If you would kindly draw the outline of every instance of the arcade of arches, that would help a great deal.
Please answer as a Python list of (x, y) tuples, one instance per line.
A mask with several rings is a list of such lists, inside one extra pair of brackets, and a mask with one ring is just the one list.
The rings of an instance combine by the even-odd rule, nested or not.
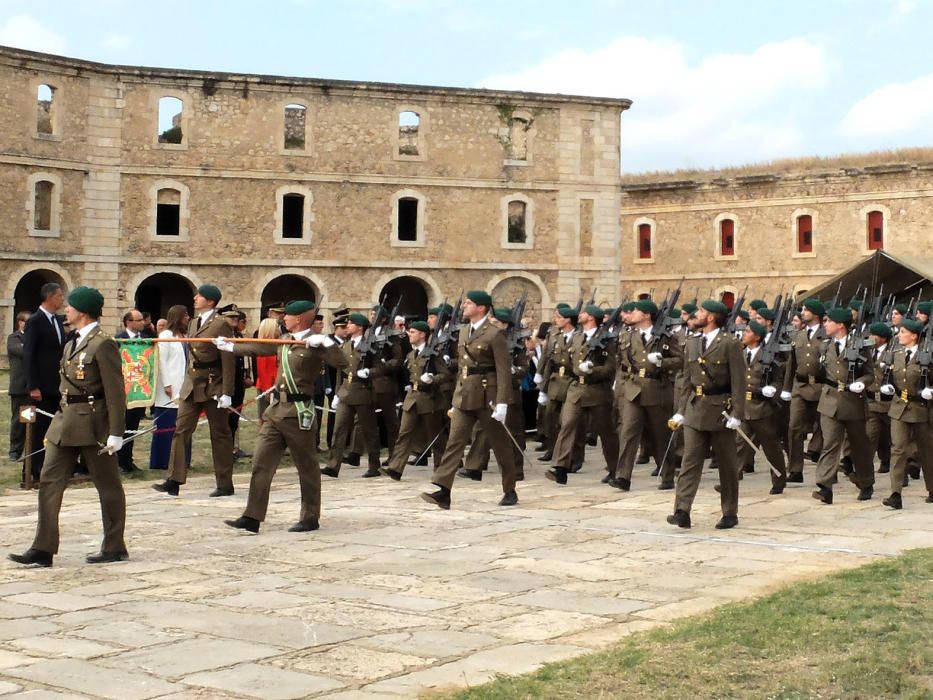
[(388, 311), (392, 311), (398, 303), (398, 314), (406, 317), (423, 319), (427, 318), (428, 302), (428, 292), (421, 280), (411, 276), (402, 276), (389, 281), (380, 292), (379, 298)]

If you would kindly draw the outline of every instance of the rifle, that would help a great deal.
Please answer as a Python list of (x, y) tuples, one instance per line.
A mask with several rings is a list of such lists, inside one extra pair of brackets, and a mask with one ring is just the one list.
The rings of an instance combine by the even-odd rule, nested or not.
[(527, 301), (527, 290), (523, 290), (519, 299), (512, 308), (512, 313), (510, 319), (510, 326), (508, 332), (508, 336), (510, 351), (513, 355), (524, 352), (524, 339), (530, 336), (530, 331), (522, 326), (521, 323)]
[(848, 384), (854, 383), (856, 375), (858, 363), (865, 361), (860, 352), (864, 345), (860, 329), (864, 321), (865, 307), (864, 303), (867, 292), (867, 287), (863, 294), (862, 303), (858, 309), (856, 319), (850, 326), (845, 350), (843, 352), (843, 358), (848, 364)]
[(612, 332), (613, 328), (618, 325), (621, 315), (622, 306), (619, 305), (608, 320), (603, 323), (601, 323), (593, 335), (587, 342), (587, 351), (584, 360), (588, 359), (595, 350), (604, 350), (615, 336)]
[(933, 361), (933, 323), (928, 323), (925, 328), (923, 333), (923, 337), (917, 357), (919, 363), (921, 367), (922, 390), (929, 387), (929, 376), (930, 366)]
[(873, 322), (878, 321), (881, 313), (882, 308), (883, 288), (883, 282), (877, 295), (873, 299), (872, 303), (867, 315), (866, 322), (866, 326)]
[(786, 332), (795, 311), (794, 299), (790, 295), (784, 302), (783, 306), (776, 307), (777, 313), (773, 323), (770, 336), (764, 344), (760, 352), (759, 361), (763, 366), (762, 385), (770, 384), (772, 374), (777, 367), (779, 353), (788, 351), (791, 347), (785, 336)]
[(449, 315), (446, 310), (447, 302), (446, 296), (440, 307), (434, 327), (429, 335), (422, 353), (427, 359), (425, 365), (427, 371), (433, 373), (435, 365), (435, 360), (446, 340), (444, 334), (446, 325), (449, 321)]
[(665, 337), (670, 335), (671, 331), (671, 320), (669, 317), (670, 310), (675, 307), (680, 295), (684, 278), (682, 277), (677, 287), (671, 291), (659, 308), (658, 312), (651, 331), (652, 337)]
[[(386, 340), (385, 336), (379, 337), (376, 336), (376, 329), (385, 324), (387, 318), (387, 314), (384, 304), (384, 296), (379, 304), (375, 315), (371, 323), (364, 333), (357, 349), (360, 354), (360, 357), (357, 369), (369, 368), (373, 358), (382, 348)], [(398, 310), (398, 303), (394, 309)]]
[(908, 309), (907, 318), (915, 318), (916, 316), (917, 308), (922, 296), (922, 289), (912, 301)]
[(831, 300), (830, 304), (827, 308), (829, 309), (834, 308), (838, 305), (839, 298), (841, 294), (842, 281), (840, 281), (835, 295)]
[(741, 295), (735, 300), (726, 325), (726, 331), (730, 334), (735, 335), (736, 320), (744, 304), (748, 288), (747, 284)]

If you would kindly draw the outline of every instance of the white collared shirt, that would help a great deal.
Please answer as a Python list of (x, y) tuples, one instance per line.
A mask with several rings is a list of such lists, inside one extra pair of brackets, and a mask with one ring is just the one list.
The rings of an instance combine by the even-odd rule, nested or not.
[(76, 331), (76, 347), (82, 344), (82, 343), (91, 331), (99, 325), (97, 320), (86, 325), (80, 329)]
[(595, 328), (584, 330), (584, 333), (586, 340), (590, 340), (595, 333), (597, 329), (597, 328), (593, 327)]
[(750, 347), (746, 347), (746, 352), (749, 352), (748, 359), (749, 366), (753, 361), (761, 347), (760, 343), (759, 345), (754, 347), (755, 348)]
[(415, 347), (414, 346), (415, 353), (415, 357), (420, 356), (421, 353), (426, 346), (426, 343), (421, 343), (421, 344)]
[(292, 333), (292, 337), (297, 340), (302, 340), (308, 336), (311, 332), (313, 330), (309, 328), (302, 331)]
[(58, 323), (56, 318), (56, 314), (47, 310), (44, 306), (40, 305), (39, 308), (46, 316), (48, 320), (52, 325), (55, 330), (58, 337), (60, 343), (63, 341), (62, 334)]
[(198, 318), (200, 319), (200, 326), (197, 328), (203, 327), (208, 321), (214, 313), (214, 308), (209, 310), (201, 313)]
[(707, 350), (711, 345), (713, 341), (714, 341), (721, 329), (717, 328), (704, 335), (703, 336), (706, 340), (706, 344)]
[(484, 317), (475, 323), (470, 323), (471, 329), (471, 333), (475, 333), (486, 321), (488, 317)]

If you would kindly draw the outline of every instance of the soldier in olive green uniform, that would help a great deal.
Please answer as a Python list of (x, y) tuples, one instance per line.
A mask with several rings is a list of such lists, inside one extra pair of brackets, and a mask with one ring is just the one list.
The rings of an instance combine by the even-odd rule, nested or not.
[[(560, 432), (560, 418), (569, 387), (573, 378), (573, 366), (570, 351), (571, 343), (577, 322), (577, 312), (566, 304), (557, 308), (557, 330), (549, 347), (540, 372), (543, 380), (540, 384), (539, 401), (546, 401), (548, 430), (552, 436), (551, 449), (540, 458), (543, 463), (553, 459), (557, 437)], [(583, 464), (585, 444), (582, 438), (573, 442), (575, 448), (571, 460), (571, 466), (577, 470)], [(581, 424), (578, 429), (585, 432), (585, 425)]]
[[(886, 473), (890, 472), (891, 448), (890, 410), (892, 397), (881, 392), (866, 390), (869, 415), (866, 427), (872, 458), (877, 454), (880, 460), (879, 473)], [(872, 353), (872, 361), (875, 377), (874, 387), (879, 388), (886, 383), (890, 372), (883, 360), (890, 349), (892, 334), (891, 328), (884, 322), (872, 323), (869, 330), (874, 346)]]
[(560, 415), (560, 429), (554, 451), (555, 468), (546, 473), (546, 477), (560, 484), (567, 484), (567, 475), (573, 467), (573, 456), (575, 449), (581, 449), (588, 420), (590, 429), (599, 436), (607, 471), (614, 472), (618, 459), (619, 441), (611, 419), (613, 402), (612, 383), (616, 372), (614, 339), (605, 338), (601, 344), (596, 344), (596, 335), (600, 329), (604, 313), (600, 307), (588, 303), (580, 313), (581, 330), (575, 333), (569, 348), (570, 382)]
[[(216, 489), (209, 495), (213, 497), (229, 496), (234, 494), (233, 474), (234, 450), (227, 409), (231, 407), (235, 384), (236, 363), (233, 354), (220, 352), (212, 343), (192, 342), (189, 346), (188, 368), (179, 395), (177, 419), (171, 449), (170, 468), (166, 481), (152, 486), (154, 490), (178, 496), (180, 485), (186, 483), (187, 471), (187, 446), (195, 430), (202, 410), (207, 416), (210, 433)], [(189, 324), (188, 337), (202, 339), (233, 336), (233, 330), (224, 318), (215, 311), (221, 297), (221, 290), (214, 285), (206, 284), (200, 286), (194, 297), (194, 309), (196, 316)]]
[(492, 299), (486, 291), (476, 290), (467, 293), (463, 306), (464, 325), (460, 330), (458, 349), (458, 379), (453, 401), (450, 434), (444, 455), (435, 472), (433, 482), (439, 488), (434, 493), (422, 493), (422, 499), (443, 509), (450, 508), (450, 491), (466, 445), (470, 438), (474, 425), (479, 422), (495, 454), (501, 474), (504, 495), (498, 505), (511, 506), (519, 503), (515, 489), (516, 475), (512, 445), (504, 426), (508, 409), (508, 399), (511, 392), (511, 359), (506, 336), (488, 321), (487, 315), (492, 306)]
[(699, 335), (688, 339), (685, 349), (684, 362), (687, 374), (684, 388), (676, 402), (677, 413), (670, 419), (672, 427), (684, 426), (684, 451), (682, 467), (676, 486), (675, 512), (667, 518), (668, 522), (683, 528), (691, 527), (690, 511), (699, 485), (704, 461), (710, 446), (717, 462), (720, 480), (722, 517), (716, 524), (716, 529), (728, 529), (738, 524), (738, 460), (734, 432), (741, 424), (740, 416), (744, 413), (745, 368), (740, 343), (723, 329), (729, 309), (719, 301), (705, 300), (695, 314)]
[(275, 390), (270, 405), (263, 414), (263, 422), (256, 442), (247, 505), (241, 517), (225, 521), (226, 525), (256, 533), (266, 517), (272, 481), (285, 449), (289, 450), (298, 472), (301, 503), (299, 520), (288, 529), (293, 533), (318, 530), (321, 508), (321, 477), (317, 456), (318, 431), (313, 402), (314, 384), (326, 362), (340, 370), (346, 361), (337, 344), (325, 335), (311, 333), (317, 308), (311, 301), (290, 301), (285, 307), (284, 323), (287, 333), (282, 340), (303, 340), (303, 344), (284, 345), (258, 344), (235, 344), (215, 339), (215, 344), (222, 350), (241, 356), (278, 355), (278, 370), (275, 380)]
[(851, 478), (859, 489), (858, 500), (869, 500), (873, 494), (874, 472), (866, 429), (868, 413), (864, 392), (874, 384), (874, 374), (871, 361), (861, 347), (848, 349), (857, 353), (857, 361), (846, 361), (845, 356), (849, 341), (861, 344), (861, 337), (849, 337), (849, 329), (853, 322), (850, 308), (840, 307), (828, 311), (825, 327), (828, 338), (823, 343), (822, 356), (825, 378), (818, 407), (825, 447), (817, 466), (815, 498), (828, 505), (833, 502), (832, 486), (835, 482), (844, 442), (847, 438), (855, 471)]
[(40, 476), (38, 496), (38, 525), (33, 545), (23, 554), (9, 554), (10, 559), (21, 564), (49, 567), (59, 547), (59, 516), (64, 492), (80, 455), (99, 494), (104, 534), (100, 552), (87, 557), (87, 563), (103, 563), (123, 560), (128, 556), (124, 539), (125, 501), (116, 454), (122, 446), (126, 405), (122, 367), (117, 343), (100, 329), (98, 322), (103, 305), (103, 297), (97, 289), (79, 286), (69, 294), (65, 311), (67, 321), (76, 332), (76, 338), (65, 345), (60, 365), (62, 398), (59, 411), (55, 415), (46, 435), (47, 453)]
[(892, 397), (890, 408), (892, 445), (891, 456), (891, 495), (883, 500), (883, 504), (896, 510), (903, 507), (902, 492), (910, 445), (916, 445), (928, 496), (925, 502), (933, 504), (933, 435), (931, 423), (933, 416), (928, 403), (933, 400), (933, 389), (929, 385), (928, 369), (920, 365), (918, 341), (923, 328), (919, 321), (903, 319), (899, 333), (900, 347), (895, 353), (891, 376), (891, 382), (881, 387), (881, 393)]

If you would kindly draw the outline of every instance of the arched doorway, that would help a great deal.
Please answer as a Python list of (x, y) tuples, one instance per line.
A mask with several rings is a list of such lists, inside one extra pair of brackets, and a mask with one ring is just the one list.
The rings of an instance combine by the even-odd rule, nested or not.
[(379, 298), (390, 313), (399, 303), (398, 314), (411, 318), (426, 319), (428, 306), (428, 296), (424, 284), (420, 279), (410, 276), (403, 276), (391, 280), (382, 288)]
[(59, 274), (47, 269), (37, 269), (26, 273), (17, 284), (14, 291), (14, 309), (10, 321), (15, 324), (15, 316), (21, 311), (33, 312), (37, 310), (41, 301), (40, 292), (42, 285), (51, 282), (61, 285), (67, 294), (65, 282)]
[(266, 316), (267, 309), (271, 306), (283, 305), (292, 300), (302, 300), (317, 301), (318, 293), (314, 285), (305, 278), (295, 274), (285, 274), (270, 280), (263, 289), (261, 295), (262, 317)]
[(149, 313), (153, 319), (153, 323), (160, 318), (164, 318), (169, 308), (175, 305), (183, 305), (187, 307), (189, 312), (193, 312), (193, 297), (195, 288), (191, 281), (179, 274), (166, 272), (160, 272), (145, 278), (139, 285), (135, 293), (135, 305), (138, 310)]
[(527, 292), (524, 316), (533, 325), (549, 319), (542, 318), (542, 297), (540, 288), (533, 281), (520, 277), (509, 277), (499, 282), (493, 289), (492, 294), (494, 306), (512, 307), (520, 298), (523, 292)]

